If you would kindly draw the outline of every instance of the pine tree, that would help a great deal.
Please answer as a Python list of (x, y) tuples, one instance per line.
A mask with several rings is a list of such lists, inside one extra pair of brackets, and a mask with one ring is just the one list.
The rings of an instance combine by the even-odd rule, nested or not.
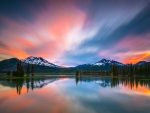
[(148, 63), (146, 63), (146, 69), (145, 67), (146, 76), (149, 77), (148, 70)]
[(24, 76), (24, 72), (21, 62), (21, 60), (18, 60), (17, 67), (17, 69), (15, 73), (17, 73), (14, 75), (20, 77)]
[(77, 69), (76, 71), (76, 76), (80, 75), (79, 74), (79, 71)]
[(119, 66), (116, 65), (116, 76), (118, 76), (119, 72)]
[(133, 77), (133, 66), (131, 62), (130, 67), (130, 76)]
[(10, 76), (11, 74), (10, 70), (9, 72), (8, 70), (7, 75)]
[(117, 76), (117, 70), (118, 72), (117, 68), (117, 67), (118, 66), (114, 65), (114, 75)]
[(20, 76), (20, 60), (18, 60), (17, 66), (16, 75), (14, 76)]
[(114, 75), (114, 66), (115, 65), (111, 64), (111, 71), (113, 77)]
[(33, 77), (34, 75), (34, 65), (32, 63), (31, 71)]
[(30, 67), (28, 62), (26, 73), (28, 77), (30, 73)]
[(22, 65), (20, 68), (20, 76), (24, 76), (24, 71)]
[(122, 71), (122, 75), (125, 76), (126, 75), (125, 70), (126, 69), (125, 66), (123, 66)]
[(138, 74), (138, 66), (136, 64), (134, 67), (134, 75), (137, 76)]
[(19, 71), (20, 67), (20, 61), (18, 59), (17, 66), (17, 71)]
[(148, 62), (148, 74), (150, 78), (150, 62)]

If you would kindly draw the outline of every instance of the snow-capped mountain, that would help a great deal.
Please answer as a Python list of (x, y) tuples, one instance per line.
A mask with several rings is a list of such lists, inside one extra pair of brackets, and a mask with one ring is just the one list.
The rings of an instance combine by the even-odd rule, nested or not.
[(21, 61), (25, 63), (33, 64), (45, 66), (52, 67), (58, 67), (56, 68), (61, 67), (54, 64), (49, 62), (41, 57), (35, 57), (31, 56), (27, 58), (22, 60)]
[(125, 65), (121, 63), (113, 60), (108, 60), (103, 58), (103, 59), (95, 63), (87, 64), (80, 65), (76, 66), (76, 69), (83, 70), (96, 70), (94, 71), (101, 70), (109, 70), (110, 69), (110, 65), (113, 64), (121, 66)]
[(108, 60), (103, 58), (103, 59), (93, 64), (94, 65), (101, 66), (105, 66), (107, 64), (111, 65), (110, 64), (120, 65), (124, 65), (122, 63), (112, 60)]

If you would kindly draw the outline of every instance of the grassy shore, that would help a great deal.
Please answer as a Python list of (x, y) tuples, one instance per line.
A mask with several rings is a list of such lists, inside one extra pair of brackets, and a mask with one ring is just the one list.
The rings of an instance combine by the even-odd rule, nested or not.
[[(54, 78), (67, 77), (75, 77), (77, 76), (74, 74), (70, 73), (66, 74), (62, 73), (63, 74), (59, 73), (61, 74), (57, 74), (43, 73), (45, 74), (39, 73), (41, 74), (37, 73), (39, 74), (35, 74), (35, 76), (26, 76), (26, 75), (22, 77), (18, 77), (6, 76), (8, 75), (4, 76), (0, 76), (0, 78), (4, 78), (9, 79), (7, 78), (12, 79), (18, 79), (25, 78), (23, 79), (28, 78), (51, 78), (56, 77)], [(95, 75), (97, 76), (91, 75), (81, 75), (82, 78), (83, 77), (87, 77), (94, 78), (98, 77), (111, 78), (116, 78), (121, 79), (119, 78), (126, 79), (135, 79), (146, 80), (150, 80), (150, 78), (147, 78), (143, 76), (144, 77), (140, 77), (136, 78), (138, 77), (133, 77), (119, 76), (107, 76)], [(78, 76), (77, 77), (80, 77), (80, 75)]]
[(19, 77), (5, 76), (0, 76), (0, 78), (4, 78), (9, 79), (7, 78), (11, 79), (15, 79), (28, 78), (51, 78), (56, 77), (54, 78), (58, 77), (56, 78), (63, 77), (75, 77), (75, 75), (48, 75), (44, 76), (46, 75), (39, 76), (35, 75), (37, 76), (27, 76)]
[(76, 74), (74, 73), (60, 73), (46, 72), (47, 73), (37, 72), (39, 73), (34, 73), (34, 76), (33, 77), (31, 76), (28, 77), (26, 74), (24, 77), (17, 77), (7, 76), (7, 74), (5, 73), (0, 73), (0, 78), (37, 78), (48, 77), (61, 77), (59, 76), (63, 77), (67, 77), (71, 75), (72, 76)]

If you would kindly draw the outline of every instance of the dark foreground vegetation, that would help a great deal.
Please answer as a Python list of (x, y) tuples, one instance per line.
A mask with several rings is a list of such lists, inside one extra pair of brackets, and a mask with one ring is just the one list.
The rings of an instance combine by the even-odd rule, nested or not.
[(18, 60), (17, 67), (16, 69), (11, 72), (12, 71), (7, 71), (7, 76), (11, 77), (9, 76), (14, 77), (24, 77), (25, 73), (29, 78), (30, 74), (33, 78), (34, 74), (34, 64), (33, 66), (32, 64), (30, 69), (30, 64), (27, 65), (26, 72), (25, 72), (23, 67), (22, 64), (21, 60)]
[(111, 66), (112, 75), (118, 76), (122, 76), (137, 77), (146, 77), (150, 78), (150, 63), (149, 62), (141, 65), (134, 65), (130, 64), (122, 66), (112, 65)]

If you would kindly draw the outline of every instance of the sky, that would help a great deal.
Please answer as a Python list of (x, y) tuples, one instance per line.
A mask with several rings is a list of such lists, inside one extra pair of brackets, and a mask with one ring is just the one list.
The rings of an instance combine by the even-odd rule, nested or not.
[(90, 63), (94, 63), (104, 58), (118, 61), (124, 63), (135, 63), (142, 60), (150, 61), (150, 0), (0, 0), (0, 60), (11, 58), (16, 58), (23, 59), (30, 56), (41, 57), (55, 64), (63, 66), (75, 66), (81, 64)]

